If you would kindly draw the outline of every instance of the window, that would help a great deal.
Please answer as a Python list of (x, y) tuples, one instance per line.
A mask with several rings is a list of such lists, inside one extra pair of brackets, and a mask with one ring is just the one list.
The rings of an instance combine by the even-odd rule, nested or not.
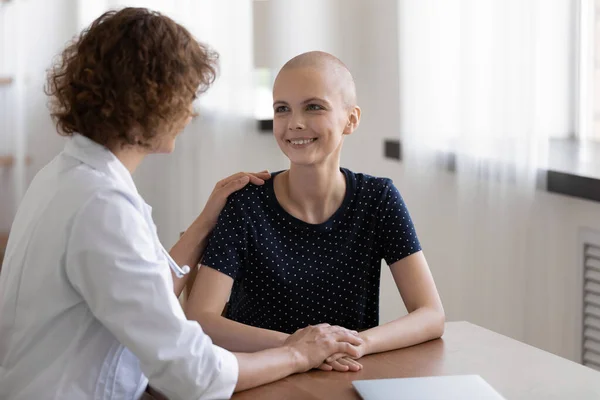
[(580, 0), (578, 14), (579, 19), (578, 34), (578, 66), (577, 71), (578, 83), (577, 106), (577, 138), (584, 141), (589, 140), (600, 141), (600, 0)]
[(276, 76), (274, 71), (268, 68), (255, 68), (254, 72), (255, 90), (255, 106), (254, 115), (257, 120), (269, 120), (273, 119), (272, 98), (272, 88)]

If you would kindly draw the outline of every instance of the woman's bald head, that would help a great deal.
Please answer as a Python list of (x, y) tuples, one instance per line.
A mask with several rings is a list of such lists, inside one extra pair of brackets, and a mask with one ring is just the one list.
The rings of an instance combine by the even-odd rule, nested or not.
[(317, 71), (328, 83), (328, 90), (340, 93), (342, 100), (346, 107), (350, 108), (356, 106), (356, 90), (354, 80), (349, 70), (343, 62), (336, 57), (328, 53), (320, 51), (311, 51), (297, 56), (288, 61), (281, 69), (276, 80), (287, 71), (305, 68)]

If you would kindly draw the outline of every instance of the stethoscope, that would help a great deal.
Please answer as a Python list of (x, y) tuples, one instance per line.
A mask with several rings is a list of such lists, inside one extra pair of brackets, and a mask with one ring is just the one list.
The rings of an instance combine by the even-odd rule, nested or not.
[(163, 253), (167, 259), (169, 266), (173, 271), (178, 278), (182, 278), (182, 277), (190, 272), (190, 267), (187, 265), (181, 266), (181, 267), (174, 261), (170, 255), (162, 245), (163, 244), (159, 244), (161, 247)]
[(149, 228), (152, 233), (154, 241), (156, 246), (159, 246), (169, 265), (169, 266), (174, 273), (177, 278), (181, 278), (190, 272), (190, 267), (186, 265), (180, 267), (170, 255), (168, 251), (164, 247), (160, 241), (153, 228), (152, 218), (150, 213), (149, 208), (138, 195), (140, 203), (141, 201), (140, 207), (142, 208), (144, 217)]

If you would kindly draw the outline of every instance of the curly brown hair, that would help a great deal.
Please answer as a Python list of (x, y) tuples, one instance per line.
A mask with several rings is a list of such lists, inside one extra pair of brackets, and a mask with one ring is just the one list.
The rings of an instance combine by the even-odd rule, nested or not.
[(68, 46), (48, 73), (46, 92), (51, 97), (50, 110), (60, 135), (69, 136), (78, 133), (106, 146), (121, 144), (151, 146), (152, 139), (162, 131), (170, 129), (190, 116), (190, 106), (195, 97), (209, 88), (215, 79), (218, 55), (204, 44), (197, 42), (187, 30), (168, 17), (144, 8), (125, 8), (119, 11), (109, 11), (98, 18)]

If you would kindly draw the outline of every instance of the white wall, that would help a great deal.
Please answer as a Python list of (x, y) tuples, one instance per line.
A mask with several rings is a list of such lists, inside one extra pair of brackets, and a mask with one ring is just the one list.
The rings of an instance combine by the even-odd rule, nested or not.
[(319, 50), (331, 52), (338, 50), (341, 42), (347, 38), (330, 33), (345, 30), (339, 25), (343, 22), (339, 15), (354, 5), (343, 0), (279, 0), (275, 1), (255, 1), (253, 7), (255, 21), (253, 34), (257, 36), (256, 46), (254, 50), (255, 66), (262, 68), (271, 68), (277, 70), (292, 57), (307, 51)]
[[(46, 72), (55, 58), (77, 33), (77, 9), (75, 0), (55, 0), (51, 1), (37, 0), (26, 0), (21, 2), (24, 8), (23, 12), (35, 25), (35, 30), (26, 24), (21, 25), (23, 50), (21, 54), (22, 60), (21, 65), (23, 77), (25, 83), (24, 98), (25, 105), (23, 117), (27, 152), (31, 157), (33, 162), (28, 171), (28, 180), (32, 179), (36, 171), (45, 165), (63, 148), (65, 139), (57, 134), (47, 107), (48, 99), (43, 90), (46, 80)], [(44, 37), (43, 46), (40, 45), (40, 35)]]
[(0, 231), (8, 231), (16, 208), (16, 202), (35, 173), (61, 150), (64, 140), (56, 133), (46, 105), (47, 99), (43, 91), (47, 67), (51, 66), (51, 61), (76, 31), (76, 0), (19, 0), (2, 5), (3, 21), (2, 32), (5, 45), (1, 50), (0, 72), (13, 76), (15, 81), (10, 90), (10, 96), (0, 97), (2, 107), (11, 111), (1, 126), (9, 128), (0, 132), (1, 142), (0, 153), (10, 153), (22, 159), (21, 151), (31, 157), (32, 163), (28, 168), (21, 164), (0, 170)]
[[(580, 257), (581, 249), (578, 245), (579, 230), (585, 226), (600, 230), (600, 204), (536, 191), (532, 200), (522, 198), (516, 190), (505, 192), (503, 204), (494, 201), (480, 185), (472, 184), (472, 199), (467, 199), (459, 192), (454, 175), (442, 173), (425, 185), (418, 176), (392, 162), (382, 162), (373, 173), (392, 177), (400, 188), (408, 204), (450, 320), (468, 320), (568, 358), (578, 360), (580, 349), (581, 290), (582, 284)], [(389, 273), (384, 273), (383, 298), (397, 299)], [(385, 321), (400, 314), (391, 300), (382, 304), (382, 317)]]

